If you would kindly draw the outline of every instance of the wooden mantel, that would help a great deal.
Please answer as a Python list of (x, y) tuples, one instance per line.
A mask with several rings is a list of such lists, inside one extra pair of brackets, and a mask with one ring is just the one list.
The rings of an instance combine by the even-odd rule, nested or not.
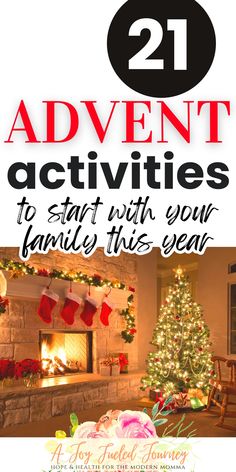
[[(40, 276), (35, 276), (27, 275), (16, 279), (12, 278), (10, 271), (3, 271), (7, 281), (7, 291), (6, 296), (28, 300), (39, 300), (42, 291), (50, 281), (51, 279)], [(113, 288), (109, 296), (109, 300), (115, 305), (114, 309), (122, 309), (127, 307), (127, 298), (132, 293), (127, 290), (115, 289)], [(64, 300), (66, 291), (70, 286), (70, 282), (58, 279), (53, 279), (50, 288), (59, 295), (60, 299)], [(108, 288), (96, 287), (90, 287), (90, 296), (96, 300), (99, 305), (103, 302), (104, 295), (108, 292)], [(72, 282), (72, 290), (83, 299), (86, 295), (88, 291), (88, 286), (85, 284), (81, 284), (77, 282)]]

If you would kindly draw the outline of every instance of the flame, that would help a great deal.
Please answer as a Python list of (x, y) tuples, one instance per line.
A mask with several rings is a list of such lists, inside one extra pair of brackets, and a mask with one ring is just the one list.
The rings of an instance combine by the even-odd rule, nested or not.
[(57, 358), (58, 356), (65, 365), (67, 364), (67, 358), (66, 353), (64, 348), (60, 347), (58, 350)]
[[(67, 358), (65, 350), (63, 347), (58, 348), (50, 347), (49, 346), (46, 341), (43, 341), (42, 344), (41, 348), (42, 368), (48, 372), (48, 374), (54, 374), (56, 368), (62, 372), (64, 371), (63, 367), (56, 364), (56, 358), (60, 359), (64, 365), (67, 365)], [(48, 364), (48, 360), (52, 361), (49, 366)]]

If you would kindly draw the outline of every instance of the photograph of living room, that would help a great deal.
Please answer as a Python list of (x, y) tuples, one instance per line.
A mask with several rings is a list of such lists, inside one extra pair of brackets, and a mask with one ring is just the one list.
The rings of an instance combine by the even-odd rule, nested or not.
[[(164, 411), (171, 410), (167, 420), (177, 425), (185, 412), (187, 422), (199, 437), (236, 437), (236, 408), (232, 404), (236, 394), (236, 248), (208, 248), (204, 255), (184, 254), (163, 258), (158, 248), (143, 257), (123, 253), (118, 257), (107, 258), (100, 248), (90, 259), (79, 255), (70, 255), (55, 251), (46, 255), (34, 254), (25, 265), (18, 257), (18, 248), (0, 248), (0, 436), (7, 437), (16, 436), (47, 437), (54, 436), (56, 431), (64, 431), (69, 435), (70, 413), (76, 413), (79, 422), (96, 421), (109, 410), (144, 410), (150, 414), (155, 403)], [(157, 426), (157, 434), (161, 437), (166, 425)]]

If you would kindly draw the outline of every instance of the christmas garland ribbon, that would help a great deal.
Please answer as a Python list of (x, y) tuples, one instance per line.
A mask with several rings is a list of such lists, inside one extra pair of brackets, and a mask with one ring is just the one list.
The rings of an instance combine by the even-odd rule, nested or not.
[(136, 332), (135, 326), (134, 305), (134, 297), (135, 289), (130, 286), (126, 286), (124, 283), (117, 280), (113, 281), (101, 277), (99, 274), (89, 275), (80, 271), (79, 272), (65, 271), (54, 269), (49, 270), (44, 268), (36, 268), (25, 263), (6, 259), (0, 261), (0, 269), (11, 272), (12, 273), (11, 277), (15, 279), (20, 277), (29, 275), (34, 276), (39, 276), (52, 279), (57, 279), (72, 282), (90, 285), (88, 286), (115, 288), (121, 290), (127, 290), (133, 293), (128, 296), (127, 303), (127, 308), (121, 311), (120, 314), (126, 322), (126, 328), (121, 332), (121, 336), (126, 343), (132, 343)]

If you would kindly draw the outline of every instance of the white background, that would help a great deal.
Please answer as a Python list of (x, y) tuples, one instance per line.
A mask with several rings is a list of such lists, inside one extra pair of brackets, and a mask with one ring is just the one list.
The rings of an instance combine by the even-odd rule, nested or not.
[[(234, 438), (194, 438), (186, 441), (183, 437), (176, 439), (167, 439), (163, 440), (158, 451), (161, 452), (162, 444), (166, 444), (166, 450), (175, 450), (188, 451), (189, 453), (183, 469), (180, 468), (179, 462), (173, 462), (167, 458), (164, 462), (170, 469), (158, 469), (160, 470), (184, 470), (187, 472), (208, 472), (210, 471), (219, 472), (223, 470), (235, 470), (233, 458), (233, 449), (235, 442)], [(6, 438), (1, 438), (1, 470), (4, 472), (10, 471), (31, 472), (49, 472), (53, 453), (57, 446), (58, 441), (45, 438), (14, 438), (10, 440)], [(71, 456), (67, 450), (65, 454), (66, 447), (62, 441), (63, 447), (62, 451), (64, 455), (60, 459), (59, 464), (64, 464), (61, 469), (53, 462), (54, 466), (54, 470), (70, 471), (70, 466), (67, 459)], [(80, 449), (93, 451), (95, 456), (94, 445), (94, 440), (101, 445), (108, 441), (91, 439)], [(149, 440), (139, 439), (139, 447), (141, 451), (143, 444), (150, 444), (157, 441), (149, 437)], [(137, 442), (137, 440), (127, 439), (125, 441), (128, 450), (132, 449), (131, 445)], [(124, 441), (116, 439), (113, 443), (115, 444), (115, 450), (119, 450), (120, 446)], [(152, 460), (150, 459), (146, 465), (156, 464), (163, 464), (163, 461)], [(67, 439), (66, 444), (72, 445), (79, 442)], [(77, 459), (75, 467), (84, 462)], [(90, 460), (89, 464), (97, 464), (96, 460)], [(111, 461), (114, 466), (116, 471), (116, 461)], [(96, 452), (98, 457), (101, 455), (101, 450)], [(137, 460), (131, 462), (131, 464), (137, 465)], [(172, 464), (176, 465), (176, 469), (171, 469)], [(10, 449), (10, 443), (14, 452), (14, 455)], [(87, 470), (77, 468), (71, 470)], [(108, 463), (107, 459), (104, 464)], [(137, 457), (141, 457), (138, 453)]]
[[(197, 205), (213, 202), (221, 211), (206, 225), (206, 229), (214, 238), (214, 246), (236, 246), (235, 223), (235, 193), (236, 173), (235, 150), (235, 85), (236, 81), (235, 64), (235, 1), (228, 0), (223, 3), (215, 0), (200, 0), (214, 23), (217, 39), (217, 51), (213, 65), (204, 80), (190, 92), (166, 101), (176, 112), (180, 118), (184, 116), (183, 100), (194, 100), (192, 120), (192, 143), (187, 145), (170, 126), (170, 144), (128, 145), (120, 143), (124, 138), (124, 113), (122, 109), (116, 114), (105, 143), (100, 144), (83, 108), (80, 104), (81, 100), (97, 100), (99, 113), (106, 119), (109, 109), (109, 100), (147, 100), (148, 98), (134, 92), (119, 80), (110, 65), (106, 50), (107, 31), (114, 15), (123, 2), (119, 0), (107, 1), (88, 0), (84, 2), (77, 0), (34, 0), (9, 1), (1, 3), (0, 14), (1, 71), (0, 78), (0, 165), (1, 219), (0, 246), (17, 246), (21, 244), (26, 227), (16, 225), (17, 208), (16, 204), (25, 194), (32, 204), (38, 205), (38, 215), (35, 225), (37, 232), (46, 231), (45, 211), (50, 203), (63, 201), (68, 194), (75, 203), (90, 202), (99, 194), (108, 203), (121, 203), (141, 195), (150, 195), (158, 218), (154, 225), (145, 225), (145, 230), (150, 233), (156, 246), (160, 245), (163, 236), (167, 230), (164, 217), (168, 205), (177, 203)], [(118, 162), (128, 160), (130, 152), (137, 149), (144, 154), (154, 154), (162, 160), (165, 150), (173, 150), (177, 167), (186, 161), (197, 161), (206, 169), (208, 164), (215, 161), (224, 161), (230, 167), (230, 185), (225, 190), (213, 191), (205, 183), (198, 190), (186, 191), (176, 184), (175, 191), (160, 190), (152, 191), (143, 183), (141, 192), (129, 192), (129, 178), (121, 191), (108, 191), (104, 181), (100, 179), (98, 192), (73, 190), (69, 183), (57, 191), (45, 190), (37, 181), (37, 191), (15, 191), (7, 183), (7, 170), (14, 161), (36, 162), (38, 170), (47, 161), (57, 161), (65, 164), (71, 155), (79, 155), (86, 163), (86, 154), (92, 150), (97, 151), (103, 160), (111, 162), (115, 170)], [(45, 140), (45, 107), (42, 100), (63, 100), (71, 102), (80, 112), (80, 131), (70, 143), (52, 145), (42, 144), (24, 144), (24, 133), (15, 133), (15, 144), (4, 143), (8, 136), (21, 98), (25, 102), (40, 140)], [(1, 461), (5, 470), (35, 471), (40, 470), (34, 462), (32, 443), (36, 446), (37, 440), (1, 440)], [(231, 119), (222, 113), (221, 133), (224, 143), (216, 145), (205, 144), (207, 132), (206, 114), (196, 118), (196, 101), (203, 100), (231, 100)], [(204, 444), (212, 444), (212, 452), (225, 450), (226, 455), (221, 465), (218, 459), (206, 454), (200, 470), (222, 470), (223, 465), (229, 465), (233, 456), (233, 440), (204, 440)], [(100, 245), (104, 240), (104, 220), (99, 221)], [(203, 232), (199, 225), (188, 225), (188, 232)], [(175, 232), (183, 232), (182, 226), (175, 225)], [(151, 99), (155, 113), (155, 99)], [(154, 136), (158, 137), (158, 126)], [(155, 124), (155, 116), (150, 123)]]
[[(234, 211), (236, 167), (234, 154), (235, 124), (234, 94), (235, 90), (235, 47), (234, 2), (228, 0), (224, 4), (210, 0), (200, 2), (206, 9), (214, 25), (217, 39), (217, 50), (214, 62), (209, 72), (200, 84), (187, 93), (165, 101), (185, 124), (186, 109), (183, 100), (193, 100), (192, 113), (192, 143), (187, 145), (170, 124), (168, 128), (169, 144), (154, 144), (160, 136), (158, 106), (152, 97), (152, 117), (147, 119), (147, 135), (149, 126), (153, 129), (154, 143), (141, 145), (124, 144), (125, 115), (123, 105), (117, 106), (105, 142), (100, 144), (81, 100), (97, 100), (97, 110), (105, 121), (110, 111), (110, 100), (148, 100), (149, 98), (132, 91), (118, 79), (109, 62), (106, 46), (107, 33), (112, 18), (123, 2), (119, 0), (98, 2), (90, 0), (83, 2), (72, 0), (68, 2), (57, 0), (34, 2), (24, 0), (20, 2), (10, 0), (0, 7), (1, 19), (0, 35), (1, 45), (0, 114), (0, 163), (1, 219), (0, 246), (20, 246), (28, 225), (16, 225), (17, 204), (24, 195), (38, 210), (34, 223), (34, 233), (53, 231), (56, 235), (62, 228), (58, 225), (46, 225), (46, 211), (50, 204), (63, 201), (67, 195), (76, 204), (93, 201), (95, 196), (100, 195), (105, 203), (96, 230), (99, 234), (99, 245), (105, 245), (106, 235), (103, 227), (110, 204), (128, 203), (133, 197), (149, 195), (156, 218), (155, 223), (146, 222), (145, 229), (156, 246), (160, 246), (165, 234), (188, 232), (189, 235), (207, 233), (215, 239), (210, 245), (219, 246), (234, 246), (236, 242), (234, 218)], [(87, 153), (94, 149), (99, 155), (98, 162), (109, 161), (114, 171), (122, 160), (131, 162), (130, 153), (137, 149), (144, 155), (156, 155), (158, 161), (164, 162), (163, 153), (169, 149), (175, 153), (175, 170), (183, 163), (189, 161), (198, 162), (205, 171), (210, 162), (223, 161), (230, 167), (230, 185), (224, 190), (212, 190), (204, 183), (197, 190), (185, 190), (176, 181), (174, 190), (152, 190), (147, 186), (144, 171), (141, 191), (130, 191), (130, 176), (129, 169), (120, 190), (108, 190), (104, 178), (100, 172), (97, 191), (72, 189), (67, 171), (65, 185), (58, 190), (46, 190), (37, 179), (37, 190), (14, 190), (8, 183), (7, 170), (14, 161), (36, 162), (37, 173), (47, 161), (57, 161), (66, 166), (71, 155), (79, 155), (83, 162), (87, 162)], [(73, 140), (64, 144), (25, 144), (25, 134), (14, 132), (14, 144), (3, 143), (8, 138), (21, 98), (25, 102), (39, 140), (45, 140), (46, 126), (44, 100), (63, 100), (72, 103), (80, 114), (80, 128)], [(168, 228), (165, 219), (166, 207), (177, 204), (199, 205), (212, 203), (221, 210), (205, 225), (189, 222)], [(220, 132), (224, 144), (205, 144), (208, 136), (207, 110), (203, 110), (201, 116), (197, 117), (197, 100), (231, 100), (231, 117), (223, 110), (220, 117)], [(59, 115), (59, 136), (68, 126), (66, 115)], [(129, 226), (126, 230), (127, 235), (134, 229)]]

